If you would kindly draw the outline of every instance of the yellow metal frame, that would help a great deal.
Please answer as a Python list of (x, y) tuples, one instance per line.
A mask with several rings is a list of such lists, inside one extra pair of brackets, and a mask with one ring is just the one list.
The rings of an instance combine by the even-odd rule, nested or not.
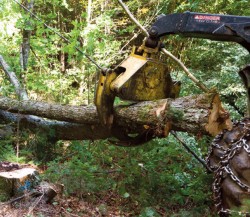
[(159, 62), (155, 57), (159, 51), (159, 47), (154, 49), (148, 48), (143, 45), (136, 50), (134, 46), (131, 55), (123, 61), (114, 71), (105, 73), (100, 73), (98, 85), (95, 98), (95, 103), (101, 123), (109, 128), (112, 126), (114, 115), (113, 106), (116, 95), (117, 96), (123, 99), (133, 101), (140, 101), (153, 100), (167, 98), (174, 98), (178, 96), (180, 89), (180, 83), (176, 84), (172, 81), (170, 74), (165, 64)]
[(118, 76), (115, 72), (109, 72), (105, 75), (101, 72), (99, 76), (98, 86), (97, 86), (95, 98), (95, 103), (97, 110), (98, 115), (101, 123), (109, 128), (111, 128), (113, 121), (113, 107), (115, 96), (115, 94), (111, 91), (110, 86), (111, 82)]

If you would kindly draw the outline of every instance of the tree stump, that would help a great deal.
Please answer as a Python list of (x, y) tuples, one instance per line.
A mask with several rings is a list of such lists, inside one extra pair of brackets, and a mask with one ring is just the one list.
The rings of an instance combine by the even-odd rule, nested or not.
[(25, 165), (21, 165), (8, 162), (0, 162), (0, 200), (1, 202), (9, 200), (11, 197), (16, 196), (14, 197), (19, 196), (29, 191), (36, 185), (37, 185), (37, 176), (38, 172), (35, 169)]

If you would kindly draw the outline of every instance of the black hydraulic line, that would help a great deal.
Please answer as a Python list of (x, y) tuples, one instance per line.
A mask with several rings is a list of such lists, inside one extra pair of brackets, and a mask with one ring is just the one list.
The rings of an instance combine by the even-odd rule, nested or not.
[[(12, 0), (20, 6), (26, 11), (30, 13), (34, 18), (42, 23), (43, 23), (44, 26), (51, 30), (61, 38), (69, 44), (72, 43), (69, 40), (58, 32), (56, 31), (51, 27), (44, 22), (37, 16), (31, 11), (26, 7), (20, 3), (16, 0)], [(103, 70), (103, 68), (97, 64), (97, 62), (92, 59), (88, 54), (84, 53), (81, 49), (76, 46), (74, 46), (75, 49), (82, 54), (98, 68), (98, 69)]]
[(200, 162), (207, 170), (208, 172), (212, 172), (211, 170), (207, 165), (205, 161), (206, 160), (201, 159), (195, 152), (191, 150), (185, 142), (180, 139), (175, 131), (171, 131), (171, 133), (183, 146), (188, 152), (192, 154), (194, 158)]

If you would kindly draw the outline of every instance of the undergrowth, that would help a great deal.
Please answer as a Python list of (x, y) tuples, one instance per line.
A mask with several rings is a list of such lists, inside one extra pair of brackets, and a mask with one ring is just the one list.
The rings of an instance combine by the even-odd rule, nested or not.
[[(74, 196), (94, 204), (105, 204), (105, 206), (114, 206), (119, 207), (121, 211), (130, 213), (133, 216), (149, 217), (154, 216), (214, 216), (212, 209), (213, 205), (211, 191), (212, 175), (206, 173), (206, 170), (171, 136), (165, 139), (155, 139), (139, 147), (129, 148), (117, 147), (104, 140), (92, 142), (93, 141), (60, 141), (53, 145), (50, 140), (46, 139), (43, 135), (30, 137), (29, 143), (26, 137), (20, 147), (20, 153), (22, 162), (33, 162), (46, 168), (42, 178), (54, 183), (59, 183), (64, 185), (64, 192), (66, 196)], [(181, 134), (181, 136), (186, 142), (192, 150), (196, 152), (200, 157), (204, 157), (207, 152), (207, 148), (210, 141), (203, 139), (197, 143), (194, 138), (190, 137), (186, 134)], [(15, 148), (14, 143), (10, 140), (5, 140), (0, 147), (1, 160), (15, 160)]]
[[(132, 148), (123, 148), (110, 145), (107, 141), (91, 142), (71, 142), (62, 156), (58, 156), (55, 160), (49, 162), (44, 178), (48, 179), (53, 182), (63, 183), (65, 187), (65, 193), (69, 195), (75, 195), (81, 198), (89, 199), (93, 202), (98, 201), (102, 198), (108, 198), (105, 202), (115, 204), (120, 207), (123, 211), (126, 210), (136, 216), (155, 216), (160, 215), (175, 216), (210, 216), (212, 204), (211, 191), (212, 176), (206, 173), (205, 169), (188, 153), (184, 150), (182, 146), (171, 137), (164, 139), (156, 139), (140, 147)], [(204, 150), (200, 149), (193, 139), (184, 135), (191, 148), (201, 156)], [(116, 198), (115, 201), (107, 195), (112, 194)], [(200, 143), (204, 143), (203, 139)]]

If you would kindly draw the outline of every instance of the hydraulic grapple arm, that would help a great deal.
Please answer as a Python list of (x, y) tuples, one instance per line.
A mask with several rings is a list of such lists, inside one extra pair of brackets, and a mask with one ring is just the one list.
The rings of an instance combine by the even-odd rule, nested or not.
[(146, 46), (153, 47), (157, 46), (157, 41), (163, 36), (172, 34), (176, 34), (190, 37), (194, 37), (219, 41), (230, 41), (239, 43), (243, 46), (250, 52), (250, 17), (242, 16), (222, 15), (185, 12), (186, 13), (177, 14), (163, 15), (159, 16), (158, 20), (154, 23), (149, 31), (150, 36), (146, 42)]
[[(112, 71), (100, 73), (99, 82), (95, 98), (95, 102), (100, 120), (102, 124), (111, 129), (113, 121), (113, 104), (116, 96), (126, 100), (135, 101), (140, 101), (153, 100), (165, 98), (177, 98), (180, 90), (180, 82), (173, 81), (166, 65), (159, 62), (159, 53), (162, 45), (160, 41), (161, 37), (166, 35), (175, 34), (181, 35), (189, 37), (194, 37), (219, 41), (229, 41), (239, 43), (250, 52), (250, 17), (240, 16), (209, 14), (186, 12), (185, 13), (165, 15), (161, 15), (149, 30), (149, 36), (140, 47), (134, 48), (130, 56)], [(244, 76), (241, 76), (246, 87), (250, 88), (250, 70), (244, 70)]]
[[(179, 14), (161, 15), (157, 20), (152, 26), (149, 31), (149, 37), (146, 41), (146, 46), (155, 47), (158, 42), (162, 36), (173, 34), (184, 35), (182, 36), (192, 37), (215, 40), (218, 41), (228, 41), (235, 42), (240, 44), (250, 52), (250, 17), (244, 16), (224, 15), (199, 13), (185, 12), (186, 13)], [(249, 65), (239, 72), (241, 78), (247, 91), (248, 99), (248, 115), (250, 115), (250, 74)]]

